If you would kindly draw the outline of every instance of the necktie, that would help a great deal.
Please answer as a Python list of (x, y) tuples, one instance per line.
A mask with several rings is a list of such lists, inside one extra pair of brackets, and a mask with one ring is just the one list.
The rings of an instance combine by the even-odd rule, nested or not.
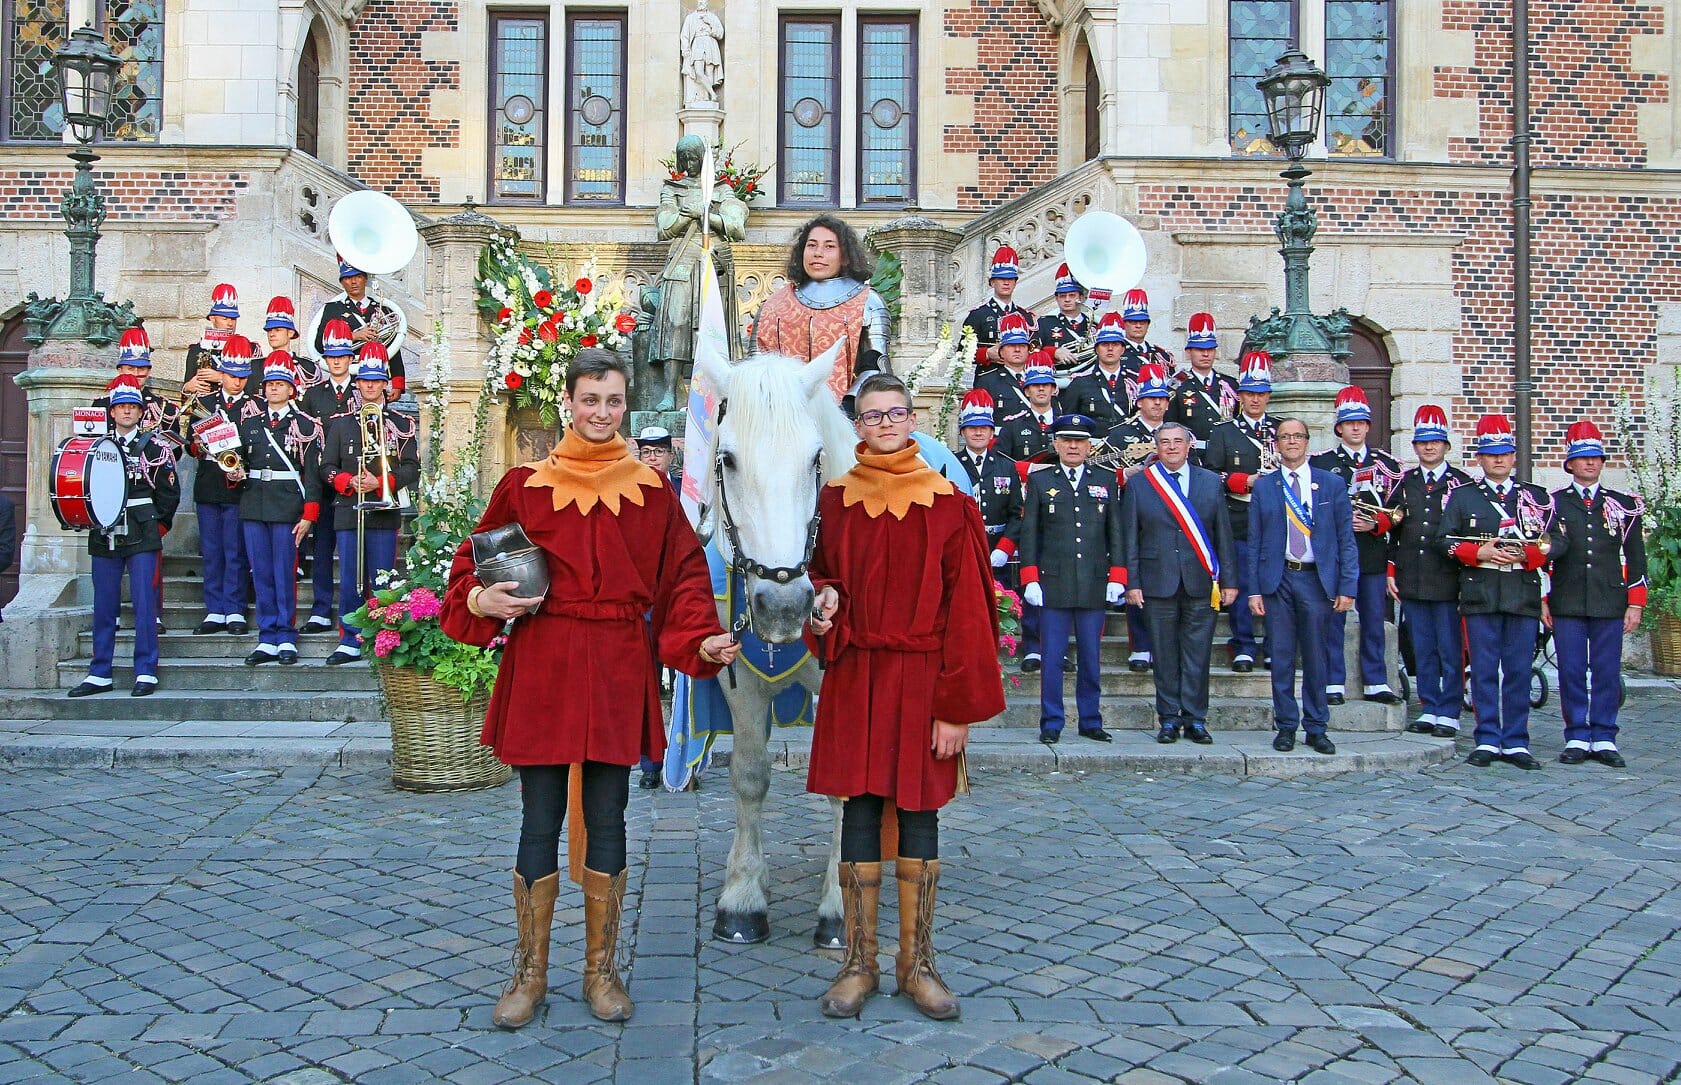
[(1170, 483), (1178, 496), (1182, 498), (1185, 496), (1185, 491), (1178, 471), (1168, 472), (1168, 478)]
[(1592, 496), (1591, 491), (1585, 487), (1581, 487), (1579, 490), (1580, 496), (1584, 504), (1591, 504)]
[(270, 419), (271, 425), (278, 426), (282, 420), (283, 415), (277, 412), (271, 412)]
[(1079, 474), (1077, 470), (1071, 469), (1066, 471), (1066, 475), (1071, 488), (1077, 490)]
[[(1300, 561), (1304, 559), (1308, 548), (1308, 539), (1295, 520), (1287, 517), (1288, 533), (1287, 549), (1291, 560)], [(1300, 503), (1302, 498), (1302, 492), (1297, 472), (1288, 472), (1288, 482), (1292, 496)]]

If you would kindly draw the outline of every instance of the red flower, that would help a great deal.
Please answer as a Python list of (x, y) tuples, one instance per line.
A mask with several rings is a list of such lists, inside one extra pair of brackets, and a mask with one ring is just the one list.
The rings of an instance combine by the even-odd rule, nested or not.
[(594, 334), (586, 334), (580, 338), (580, 346), (586, 348), (595, 347), (599, 341)]
[(530, 327), (521, 328), (518, 339), (518, 343), (522, 346), (527, 345), (531, 342), (532, 334)]
[(516, 390), (523, 384), (523, 377), (517, 372), (510, 371), (505, 378), (505, 384), (509, 389)]
[(512, 310), (507, 307), (501, 307), (498, 312), (496, 319), (498, 323), (506, 323), (512, 316)]
[(537, 336), (545, 342), (553, 343), (558, 340), (558, 331), (554, 324), (549, 321), (545, 321), (537, 330)]
[(755, 191), (756, 183), (752, 181), (748, 181), (745, 186), (745, 192), (751, 192)]
[(550, 309), (554, 303), (554, 298), (551, 292), (544, 290), (540, 290), (534, 295), (533, 300), (539, 309), (546, 311)]
[(577, 293), (581, 295), (586, 295), (590, 293), (593, 288), (591, 280), (587, 278), (578, 278), (574, 284), (574, 288)]
[(614, 319), (614, 323), (616, 330), (622, 334), (629, 334), (633, 332), (635, 328), (635, 319), (633, 315), (627, 312), (619, 312)]
[(676, 181), (683, 180), (686, 176), (685, 171), (671, 170), (670, 175), (671, 180)]

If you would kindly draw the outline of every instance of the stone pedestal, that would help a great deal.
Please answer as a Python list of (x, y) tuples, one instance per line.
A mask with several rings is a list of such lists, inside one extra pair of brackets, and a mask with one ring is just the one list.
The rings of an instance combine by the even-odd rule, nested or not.
[(680, 126), (680, 136), (695, 135), (701, 138), (708, 147), (715, 147), (720, 143), (724, 113), (722, 109), (715, 105), (688, 105), (678, 110), (677, 115)]
[[(492, 343), (477, 309), (477, 265), (482, 248), (507, 227), (476, 210), (470, 200), (464, 211), (421, 227), (420, 232), (428, 247), (429, 273), (426, 298), (427, 310), (442, 322), (449, 357), (429, 360), (429, 364), (446, 367), (442, 377), (447, 387), (448, 403), (443, 437), (446, 456), (465, 445), (471, 436), (474, 412), (484, 377), (484, 360)], [(481, 475), (492, 485), (508, 466), (501, 443), (487, 439), (481, 457)], [(429, 338), (431, 329), (416, 329), (417, 338)], [(493, 416), (489, 423), (494, 428), (501, 420)]]
[(1309, 427), (1310, 447), (1316, 451), (1330, 446), (1336, 440), (1332, 428), (1335, 415), (1335, 396), (1346, 385), (1340, 381), (1276, 381), (1267, 412), (1277, 418), (1293, 417), (1302, 419)]
[[(952, 256), (963, 235), (913, 211), (869, 232), (867, 241), (878, 253), (893, 252), (900, 260), (903, 273), (899, 311), (889, 355), (893, 372), (903, 374), (934, 349), (954, 304)], [(938, 403), (946, 388), (936, 380), (925, 381), (919, 390), (917, 407), (931, 409)], [(953, 336), (960, 336), (961, 328), (953, 324)], [(936, 435), (945, 441), (949, 435)]]

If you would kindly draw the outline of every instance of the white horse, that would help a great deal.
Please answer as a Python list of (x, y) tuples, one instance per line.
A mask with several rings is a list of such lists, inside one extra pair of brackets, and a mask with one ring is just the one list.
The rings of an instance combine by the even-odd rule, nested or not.
[[(816, 596), (807, 572), (816, 530), (818, 491), (824, 483), (853, 467), (856, 436), (826, 385), (839, 347), (808, 363), (787, 356), (762, 354), (730, 366), (702, 363), (700, 371), (718, 393), (719, 411), (712, 461), (689, 467), (701, 473), (702, 500), (711, 509), (716, 543), (745, 602), (750, 632), (769, 644), (792, 644), (801, 638)], [(817, 694), (822, 675), (815, 659), (809, 659), (774, 683), (738, 663), (719, 679), (734, 724), (729, 776), (736, 803), (736, 827), (714, 925), (714, 937), (736, 943), (760, 942), (769, 936), (766, 866), (762, 841), (763, 811), (771, 774), (765, 722), (772, 698), (792, 681)], [(838, 871), (841, 800), (833, 799), (833, 837), (824, 873), (814, 944), (830, 949), (844, 946)]]

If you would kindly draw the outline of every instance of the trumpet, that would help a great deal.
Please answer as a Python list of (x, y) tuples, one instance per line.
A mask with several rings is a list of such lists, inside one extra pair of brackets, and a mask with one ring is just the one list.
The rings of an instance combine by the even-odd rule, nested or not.
[(1405, 512), (1404, 508), (1399, 506), (1393, 507), (1382, 506), (1380, 502), (1361, 498), (1354, 498), (1351, 503), (1355, 514), (1362, 514), (1375, 521), (1380, 515), (1387, 518), (1392, 526), (1400, 522), (1404, 516)]
[(1544, 534), (1536, 537), (1520, 534), (1515, 536), (1501, 536), (1493, 535), (1471, 536), (1453, 535), (1447, 536), (1447, 541), (1452, 544), (1471, 543), (1480, 547), (1485, 544), (1492, 544), (1520, 549), (1534, 544), (1544, 556), (1549, 556), (1552, 548), (1550, 537)]
[[(212, 411), (188, 394), (183, 394), (179, 407), (185, 412), (187, 429), (190, 434), (195, 423), (223, 417), (216, 411)], [(220, 469), (227, 473), (232, 473), (243, 470), (244, 464), (238, 450), (230, 448), (214, 454), (212, 457)]]

